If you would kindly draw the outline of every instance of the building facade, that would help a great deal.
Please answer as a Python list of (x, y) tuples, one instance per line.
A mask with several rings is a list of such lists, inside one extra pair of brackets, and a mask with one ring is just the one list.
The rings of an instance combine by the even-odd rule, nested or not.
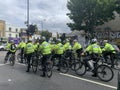
[(116, 13), (115, 14), (116, 18), (115, 19), (105, 23), (105, 24), (102, 25), (97, 27), (94, 33), (94, 36), (100, 40), (106, 39), (109, 40), (109, 41), (114, 43), (120, 45), (120, 15)]
[(6, 25), (4, 20), (0, 20), (0, 44), (4, 43), (8, 40), (5, 38), (5, 31)]
[(0, 20), (0, 37), (4, 37), (5, 33), (5, 21), (4, 20)]

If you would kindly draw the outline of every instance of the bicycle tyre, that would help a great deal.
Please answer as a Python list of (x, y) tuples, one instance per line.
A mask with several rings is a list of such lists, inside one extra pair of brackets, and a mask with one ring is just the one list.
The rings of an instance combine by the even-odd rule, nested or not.
[(12, 54), (10, 58), (9, 59), (11, 67), (12, 66), (16, 65), (15, 64), (15, 56), (13, 55)]
[(34, 73), (36, 73), (38, 68), (38, 63), (36, 59), (32, 60), (32, 69)]
[(17, 58), (18, 62), (21, 62), (21, 56), (19, 52), (17, 55)]
[(68, 61), (65, 61), (61, 60), (60, 67), (60, 72), (65, 73), (67, 73), (69, 70), (69, 66), (67, 62)]
[(85, 74), (87, 70), (86, 69), (86, 68), (85, 64), (82, 62), (80, 62), (80, 66), (79, 69), (75, 70), (75, 73), (80, 76), (86, 75)]
[(47, 64), (46, 70), (46, 74), (49, 79), (52, 75), (52, 65), (49, 61)]
[(120, 70), (120, 60), (119, 59), (115, 59), (114, 62), (114, 69), (119, 70)]
[[(99, 79), (102, 81), (105, 81), (105, 82), (111, 81), (113, 78), (114, 76), (113, 70), (108, 66), (107, 65), (100, 65), (97, 67), (97, 75)], [(108, 75), (106, 76), (107, 79), (105, 79), (105, 75)], [(107, 72), (110, 71), (110, 73)], [(109, 77), (109, 75), (112, 75)], [(110, 74), (111, 73), (111, 74)]]
[(71, 65), (71, 70), (75, 71), (79, 69), (80, 67), (80, 62), (76, 62)]

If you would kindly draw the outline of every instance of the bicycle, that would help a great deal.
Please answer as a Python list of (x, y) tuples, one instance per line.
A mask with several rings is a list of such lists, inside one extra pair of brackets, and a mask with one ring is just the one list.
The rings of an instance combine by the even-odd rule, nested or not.
[[(112, 80), (114, 76), (113, 70), (111, 69), (112, 68), (104, 64), (99, 64), (98, 62), (100, 58), (96, 58), (98, 59), (97, 62), (97, 66), (95, 72), (97, 73), (97, 77), (102, 81), (103, 81), (107, 82)], [(77, 75), (81, 76), (85, 75), (87, 71), (93, 72), (94, 70), (94, 69), (90, 67), (94, 67), (93, 66), (89, 64), (90, 65), (86, 65), (85, 59), (84, 58), (82, 62), (81, 60), (81, 65), (79, 69), (75, 71)], [(91, 64), (95, 63), (92, 59), (93, 63)], [(90, 70), (87, 69), (88, 67), (89, 69)]]
[(52, 67), (56, 66), (57, 67), (59, 68), (59, 71), (63, 73), (67, 73), (69, 69), (69, 67), (68, 62), (64, 56), (65, 55), (61, 55), (61, 58), (52, 58), (53, 66)]
[(15, 62), (15, 54), (11, 54), (11, 55), (9, 59), (11, 67), (12, 66), (14, 66)]
[[(36, 57), (34, 54), (32, 57), (32, 63), (31, 64), (33, 72), (36, 73), (38, 69), (41, 71), (42, 71), (42, 67), (43, 69), (41, 61), (42, 57), (43, 56)], [(52, 68), (53, 64), (52, 66), (51, 55), (46, 62), (45, 64), (46, 68), (46, 71), (45, 72), (48, 78), (50, 78), (52, 75)]]
[(21, 53), (20, 52), (17, 54), (17, 58), (18, 62), (21, 62), (21, 58), (23, 59), (23, 63), (27, 64), (25, 63), (27, 63), (25, 56), (25, 54), (23, 54), (23, 57), (21, 57)]
[[(71, 50), (67, 51), (64, 55), (64, 59), (65, 57), (66, 61), (68, 61), (69, 68), (72, 68), (70, 69), (74, 71), (78, 69), (79, 69), (80, 65), (79, 61), (80, 59), (79, 58), (75, 58), (75, 56), (73, 52), (73, 50)], [(67, 53), (69, 54), (66, 54)], [(69, 55), (69, 56), (68, 57), (68, 55)]]
[[(112, 69), (113, 68), (117, 70), (120, 70), (120, 58), (118, 54), (116, 53), (114, 57), (114, 61)], [(103, 64), (105, 64), (109, 66), (111, 66), (111, 62), (112, 64), (111, 59), (109, 54), (107, 57), (106, 55), (106, 60), (103, 56), (100, 62)]]
[(41, 55), (37, 55), (39, 56), (37, 57), (33, 55), (32, 57), (32, 61), (31, 64), (33, 72), (36, 73), (38, 69), (41, 70), (42, 70), (42, 66), (41, 61), (42, 56)]
[[(14, 66), (15, 62), (15, 53), (11, 53), (8, 58), (8, 62), (9, 61), (11, 66)], [(7, 63), (7, 60), (5, 58), (4, 63)]]

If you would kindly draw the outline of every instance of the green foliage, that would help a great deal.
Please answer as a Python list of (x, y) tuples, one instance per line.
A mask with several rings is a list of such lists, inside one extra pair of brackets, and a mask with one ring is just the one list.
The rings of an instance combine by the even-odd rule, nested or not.
[(96, 26), (104, 24), (104, 23), (109, 21), (115, 18), (114, 11), (115, 13), (115, 11), (120, 13), (120, 0), (70, 0), (69, 2), (68, 0), (67, 7), (69, 9), (70, 13), (67, 14), (68, 16), (72, 21), (72, 23), (67, 23), (67, 24), (71, 29), (72, 30), (83, 30), (91, 32)]
[(37, 27), (38, 26), (32, 24), (30, 25), (29, 26), (27, 30), (27, 35), (30, 36), (34, 35), (36, 31)]
[(41, 31), (40, 35), (41, 33), (41, 37), (42, 36), (46, 37), (47, 41), (49, 40), (52, 35), (52, 33), (46, 30), (47, 31)]

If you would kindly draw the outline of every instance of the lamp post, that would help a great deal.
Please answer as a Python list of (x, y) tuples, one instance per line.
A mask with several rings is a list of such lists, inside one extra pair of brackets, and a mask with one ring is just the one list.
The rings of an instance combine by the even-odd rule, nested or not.
[[(27, 31), (29, 28), (29, 0), (27, 0)], [(27, 36), (28, 38), (29, 41), (29, 32)]]
[(27, 0), (27, 28), (29, 25), (29, 0)]

